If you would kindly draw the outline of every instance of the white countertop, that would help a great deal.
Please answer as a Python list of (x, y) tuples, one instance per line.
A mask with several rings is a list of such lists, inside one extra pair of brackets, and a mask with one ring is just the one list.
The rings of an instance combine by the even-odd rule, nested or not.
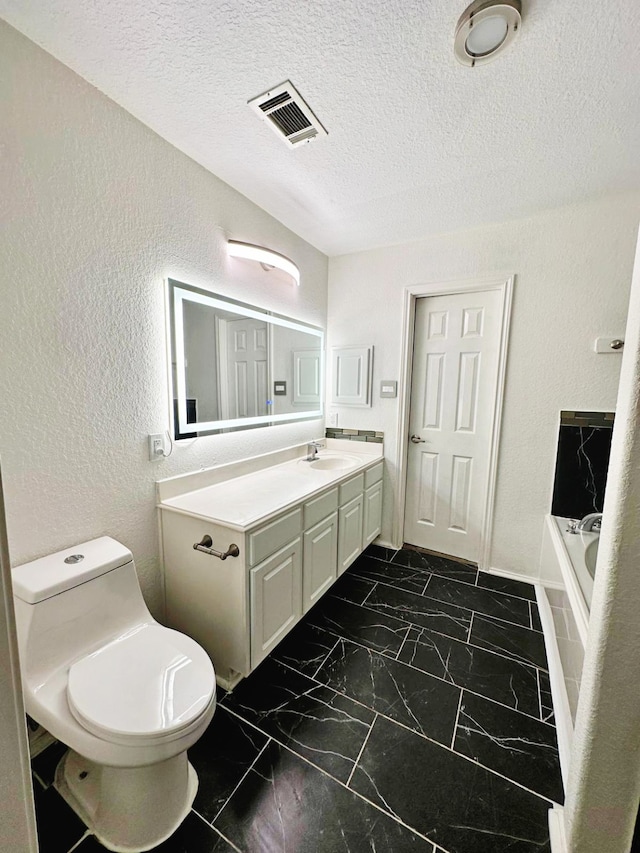
[(320, 450), (318, 458), (337, 453), (349, 455), (357, 461), (349, 469), (315, 470), (304, 460), (305, 446), (301, 446), (301, 455), (297, 458), (244, 474), (172, 497), (161, 500), (159, 504), (160, 508), (187, 514), (216, 522), (235, 529), (244, 530), (320, 493), (332, 485), (347, 480), (382, 460), (382, 445), (372, 443), (364, 447), (355, 442), (327, 440), (327, 450)]

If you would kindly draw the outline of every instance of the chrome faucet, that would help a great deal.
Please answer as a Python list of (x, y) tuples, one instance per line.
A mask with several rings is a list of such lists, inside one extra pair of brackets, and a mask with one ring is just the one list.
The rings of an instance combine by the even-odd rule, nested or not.
[(599, 532), (601, 529), (602, 513), (590, 513), (585, 516), (577, 523), (577, 531), (594, 532)]
[(320, 442), (316, 441), (312, 441), (307, 444), (307, 452), (306, 461), (311, 462), (315, 460), (318, 454), (318, 449), (321, 449), (325, 446)]

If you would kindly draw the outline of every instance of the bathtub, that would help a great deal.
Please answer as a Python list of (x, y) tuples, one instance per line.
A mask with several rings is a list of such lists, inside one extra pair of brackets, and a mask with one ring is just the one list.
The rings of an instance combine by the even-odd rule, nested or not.
[(540, 584), (536, 590), (548, 661), (562, 773), (566, 785), (588, 628), (599, 537), (597, 532), (569, 533), (570, 519), (549, 516), (545, 520), (539, 570)]

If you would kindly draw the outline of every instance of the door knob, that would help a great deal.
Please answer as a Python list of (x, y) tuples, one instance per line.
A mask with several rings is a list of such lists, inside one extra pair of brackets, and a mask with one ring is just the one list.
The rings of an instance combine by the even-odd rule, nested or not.
[(422, 439), (418, 436), (416, 435), (412, 435), (410, 439), (412, 443), (416, 444), (421, 443), (426, 443), (426, 440)]

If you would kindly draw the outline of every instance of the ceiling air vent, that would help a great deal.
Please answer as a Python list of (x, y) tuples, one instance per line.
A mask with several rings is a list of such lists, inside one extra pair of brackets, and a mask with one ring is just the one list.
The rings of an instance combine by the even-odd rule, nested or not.
[(291, 148), (311, 141), (317, 137), (327, 135), (327, 132), (289, 80), (247, 102), (260, 117), (268, 122), (274, 131)]

